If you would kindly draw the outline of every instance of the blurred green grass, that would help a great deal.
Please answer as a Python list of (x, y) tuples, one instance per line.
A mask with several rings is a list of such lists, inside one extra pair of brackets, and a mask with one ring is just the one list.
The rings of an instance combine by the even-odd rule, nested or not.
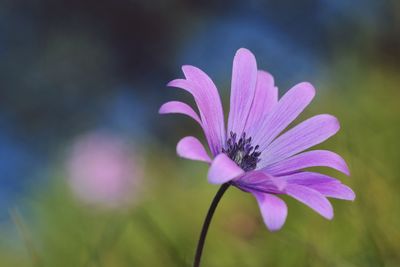
[[(202, 266), (400, 266), (400, 181), (399, 177), (400, 95), (398, 88), (400, 78), (395, 71), (377, 66), (371, 68), (352, 62), (345, 61), (336, 66), (328, 79), (319, 82), (317, 97), (307, 111), (307, 116), (319, 113), (332, 113), (340, 119), (342, 128), (338, 135), (320, 146), (338, 152), (348, 161), (352, 174), (350, 179), (334, 171), (322, 170), (339, 178), (354, 189), (357, 195), (356, 202), (332, 200), (335, 211), (334, 221), (327, 221), (303, 205), (288, 198), (289, 214), (286, 224), (281, 231), (274, 233), (268, 232), (262, 222), (255, 200), (249, 195), (234, 188), (229, 189), (217, 210), (207, 239)], [(178, 159), (173, 150), (160, 143), (153, 143), (146, 153), (146, 185), (138, 202), (132, 208), (122, 211), (101, 211), (81, 205), (71, 195), (65, 183), (61, 168), (54, 167), (53, 182), (41, 191), (32, 193), (25, 201), (30, 211), (11, 210), (14, 226), (0, 228), (0, 236), (5, 236), (5, 232), (18, 230), (19, 236), (11, 243), (4, 238), (0, 238), (0, 266), (47, 266), (56, 267), (87, 266), (190, 266), (201, 225), (209, 204), (217, 188), (206, 182), (207, 165)]]

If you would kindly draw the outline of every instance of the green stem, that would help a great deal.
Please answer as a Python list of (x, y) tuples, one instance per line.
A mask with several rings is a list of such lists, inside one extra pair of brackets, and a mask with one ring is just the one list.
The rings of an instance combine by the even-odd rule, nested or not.
[(200, 265), (201, 258), (204, 245), (208, 230), (210, 224), (214, 213), (219, 202), (225, 192), (229, 187), (231, 185), (228, 183), (224, 183), (219, 189), (214, 197), (212, 201), (205, 219), (203, 225), (198, 243), (194, 260), (193, 267), (199, 267)]

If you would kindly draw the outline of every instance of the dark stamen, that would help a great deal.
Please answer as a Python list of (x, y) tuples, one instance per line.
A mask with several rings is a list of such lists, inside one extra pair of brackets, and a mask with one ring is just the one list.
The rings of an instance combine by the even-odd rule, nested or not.
[(237, 137), (236, 133), (230, 132), (230, 136), (227, 141), (226, 146), (222, 151), (224, 153), (234, 161), (245, 171), (250, 171), (256, 168), (257, 164), (260, 160), (259, 156), (262, 154), (258, 150), (259, 146), (257, 145), (254, 147), (251, 145), (252, 137), (246, 138), (246, 134), (245, 131), (236, 143), (236, 137)]

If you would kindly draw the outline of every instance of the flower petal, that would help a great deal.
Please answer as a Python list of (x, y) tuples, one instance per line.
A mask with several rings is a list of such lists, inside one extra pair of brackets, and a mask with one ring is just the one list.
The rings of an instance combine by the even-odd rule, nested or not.
[(279, 177), (275, 177), (264, 172), (260, 171), (251, 171), (246, 173), (238, 179), (235, 179), (234, 184), (238, 187), (246, 191), (260, 191), (266, 193), (276, 193), (274, 194), (282, 193), (287, 184), (286, 180)]
[(287, 206), (285, 202), (276, 196), (269, 194), (262, 193), (258, 192), (251, 192), (257, 200), (264, 222), (269, 230), (273, 231), (277, 231), (282, 227), (285, 222), (287, 215)]
[(289, 184), (295, 184), (299, 185), (310, 186), (315, 184), (328, 183), (340, 183), (340, 181), (336, 179), (326, 175), (318, 173), (312, 172), (298, 172), (300, 173), (296, 173), (289, 175), (277, 177), (277, 179), (280, 178), (287, 182)]
[(302, 111), (306, 108), (313, 98), (315, 94), (315, 89), (311, 84), (304, 82), (296, 85), (287, 92), (279, 101), (264, 120), (261, 123), (260, 130), (253, 137), (253, 143), (260, 145), (260, 151), (263, 151), (291, 122), (295, 120)]
[(308, 206), (324, 217), (328, 219), (333, 219), (333, 210), (332, 206), (328, 200), (322, 194), (315, 190), (302, 185), (288, 184), (286, 188), (286, 193), (297, 200)]
[(177, 79), (168, 83), (168, 86), (180, 88), (184, 89), (192, 94), (198, 107), (204, 131), (212, 153), (216, 155), (220, 152), (225, 141), (225, 129), (222, 105), (218, 91), (211, 79), (201, 70), (193, 66), (185, 65), (182, 69), (187, 79)]
[(259, 165), (260, 167), (267, 166), (287, 158), (320, 143), (324, 141), (336, 133), (340, 127), (338, 120), (334, 117), (326, 114), (322, 114), (313, 117), (301, 123), (280, 136), (267, 147), (263, 153)]
[(202, 125), (201, 121), (199, 117), (195, 111), (188, 105), (185, 103), (178, 101), (172, 101), (165, 103), (160, 107), (159, 112), (161, 114), (169, 114), (174, 113), (186, 115), (190, 117), (196, 121), (201, 125)]
[(211, 160), (204, 147), (201, 143), (197, 138), (190, 136), (188, 136), (183, 138), (178, 142), (177, 147), (177, 154), (181, 157), (193, 160), (197, 160), (206, 162), (210, 163), (212, 161)]
[(352, 189), (345, 185), (340, 183), (320, 183), (322, 184), (318, 184), (310, 185), (309, 187), (319, 192), (325, 196), (334, 198), (353, 201), (355, 198), (355, 194), (352, 190)]
[(240, 137), (244, 129), (254, 97), (257, 78), (257, 66), (255, 57), (249, 50), (242, 48), (236, 52), (233, 63), (232, 78), (229, 116), (228, 123), (228, 132), (232, 131)]
[(213, 184), (222, 184), (227, 182), (243, 174), (244, 172), (239, 166), (226, 155), (222, 153), (218, 155), (217, 155), (213, 161), (212, 161), (208, 174), (208, 181)]
[(264, 120), (267, 115), (278, 102), (278, 88), (274, 84), (274, 80), (271, 74), (267, 72), (259, 70), (257, 75), (257, 79), (254, 99), (252, 104), (246, 124), (245, 131), (248, 136), (252, 136), (260, 130), (261, 123), (260, 122)]
[(312, 151), (308, 151), (291, 157), (273, 164), (266, 166), (263, 170), (270, 174), (275, 175), (281, 175), (289, 173), (311, 167), (329, 167), (337, 170), (347, 175), (350, 175), (350, 173), (347, 165), (343, 158), (337, 154), (333, 152), (325, 150), (314, 150)]

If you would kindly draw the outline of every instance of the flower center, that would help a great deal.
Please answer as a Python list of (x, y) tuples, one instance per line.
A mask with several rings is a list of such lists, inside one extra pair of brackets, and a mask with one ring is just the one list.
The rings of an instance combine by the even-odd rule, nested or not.
[(226, 147), (222, 149), (222, 152), (226, 154), (230, 158), (234, 161), (245, 171), (250, 171), (256, 168), (257, 164), (260, 160), (259, 156), (262, 154), (258, 150), (259, 146), (257, 144), (254, 148), (251, 144), (251, 137), (246, 138), (246, 133), (244, 132), (238, 141), (237, 139), (237, 134), (231, 131), (230, 136), (227, 141)]

